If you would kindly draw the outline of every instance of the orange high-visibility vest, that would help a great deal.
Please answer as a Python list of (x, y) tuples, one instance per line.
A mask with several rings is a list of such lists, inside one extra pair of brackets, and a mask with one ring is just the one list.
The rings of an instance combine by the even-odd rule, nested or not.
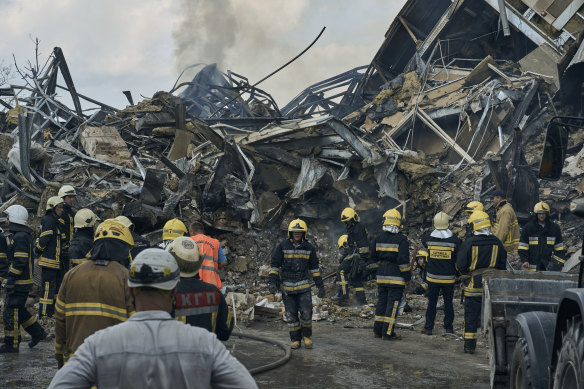
[(202, 234), (198, 234), (190, 237), (197, 245), (199, 250), (200, 258), (202, 258), (202, 263), (199, 272), (199, 278), (203, 281), (215, 285), (218, 289), (222, 289), (222, 282), (219, 276), (218, 267), (218, 263), (219, 241)]

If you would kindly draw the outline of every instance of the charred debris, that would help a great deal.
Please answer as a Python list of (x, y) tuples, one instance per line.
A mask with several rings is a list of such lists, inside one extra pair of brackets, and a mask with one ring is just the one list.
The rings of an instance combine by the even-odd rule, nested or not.
[[(17, 201), (42, 216), (46, 199), (66, 182), (78, 188), (77, 208), (91, 207), (102, 219), (123, 214), (132, 218), (153, 243), (161, 237), (155, 232), (169, 217), (204, 221), (222, 241), (231, 260), (225, 276), (229, 284), (245, 283), (250, 291), (261, 284), (274, 240), (280, 238), (282, 229), (292, 217), (305, 218), (322, 255), (324, 272), (333, 272), (336, 265), (336, 238), (343, 233), (338, 217), (343, 207), (354, 206), (371, 234), (379, 229), (380, 215), (388, 208), (399, 207), (413, 242), (423, 229), (430, 227), (431, 216), (440, 209), (453, 217), (455, 230), (462, 231), (462, 206), (470, 200), (484, 200), (495, 186), (505, 189), (520, 217), (526, 220), (532, 207), (541, 198), (550, 202), (574, 246), (581, 228), (567, 215), (568, 201), (584, 192), (584, 170), (573, 157), (570, 182), (540, 183), (535, 175), (547, 123), (556, 115), (584, 116), (583, 88), (584, 70), (584, 1), (486, 0), (409, 0), (391, 24), (377, 53), (371, 62), (308, 87), (281, 109), (267, 91), (252, 86), (244, 76), (219, 70), (215, 64), (201, 66), (193, 79), (135, 104), (130, 91), (124, 91), (130, 104), (122, 110), (78, 93), (62, 50), (56, 47), (44, 68), (21, 73), (23, 84), (0, 88), (0, 201), (3, 209)], [(584, 141), (584, 132), (574, 135), (572, 153), (579, 153)]]

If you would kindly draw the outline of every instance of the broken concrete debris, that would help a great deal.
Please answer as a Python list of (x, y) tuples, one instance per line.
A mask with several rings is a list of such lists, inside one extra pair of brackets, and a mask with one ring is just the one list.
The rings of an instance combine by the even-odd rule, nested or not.
[[(547, 124), (556, 114), (583, 116), (582, 81), (584, 9), (565, 2), (505, 1), (505, 18), (501, 18), (498, 0), (409, 0), (392, 23), (379, 50), (368, 65), (358, 67), (306, 88), (281, 109), (267, 92), (250, 86), (246, 78), (232, 72), (222, 73), (215, 64), (201, 66), (194, 79), (120, 110), (78, 93), (61, 48), (55, 48), (44, 70), (25, 75), (27, 84), (0, 88), (0, 209), (17, 202), (42, 213), (44, 202), (62, 184), (73, 184), (78, 192), (76, 208), (91, 207), (102, 219), (122, 214), (132, 218), (139, 233), (147, 233), (153, 243), (161, 239), (158, 230), (169, 218), (178, 217), (186, 221), (201, 220), (219, 237), (231, 262), (222, 275), (228, 285), (246, 284), (226, 297), (243, 321), (259, 316), (281, 318), (282, 304), (264, 293), (271, 248), (280, 235), (281, 227), (297, 216), (307, 220), (311, 237), (317, 244), (324, 275), (334, 272), (337, 262), (336, 238), (344, 232), (338, 217), (343, 207), (354, 207), (371, 234), (379, 230), (382, 213), (396, 206), (405, 218), (405, 230), (414, 246), (436, 211), (446, 211), (453, 219), (453, 231), (463, 234), (463, 205), (472, 200), (486, 201), (494, 186), (505, 189), (520, 218), (526, 219), (533, 204), (541, 199), (550, 202), (567, 234), (568, 247), (575, 247), (583, 229), (568, 214), (569, 201), (583, 192), (584, 172), (581, 161), (584, 130), (574, 135), (567, 173), (578, 185), (538, 182), (533, 173)], [(324, 299), (314, 315), (329, 320), (340, 313)], [(57, 92), (65, 91), (74, 107), (67, 106)]]

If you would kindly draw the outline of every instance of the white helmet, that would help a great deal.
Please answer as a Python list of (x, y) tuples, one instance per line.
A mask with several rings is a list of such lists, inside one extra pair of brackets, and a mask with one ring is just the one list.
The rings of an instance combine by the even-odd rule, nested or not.
[(172, 254), (175, 259), (180, 270), (180, 275), (183, 277), (192, 277), (197, 274), (200, 266), (200, 257), (197, 245), (190, 237), (178, 237), (166, 246), (166, 251)]
[(59, 189), (58, 194), (58, 196), (62, 198), (66, 196), (75, 196), (77, 195), (76, 191), (74, 187), (70, 185), (64, 185)]
[(135, 258), (130, 268), (128, 286), (132, 288), (143, 287), (150, 287), (168, 291), (174, 289), (180, 280), (180, 272), (176, 261), (172, 255), (164, 250), (159, 248), (150, 248), (142, 251)]
[(115, 217), (115, 220), (119, 221), (121, 223), (131, 230), (135, 229), (134, 228), (134, 225), (132, 221), (127, 217), (122, 215)]
[(63, 204), (63, 200), (62, 197), (58, 196), (53, 196), (48, 199), (46, 205), (46, 210), (52, 210), (59, 205)]
[(74, 228), (80, 228), (93, 227), (99, 218), (89, 209), (83, 208), (76, 213), (74, 217)]
[(4, 212), (9, 216), (9, 222), (14, 224), (27, 225), (28, 223), (28, 212), (24, 206), (18, 205), (10, 205)]

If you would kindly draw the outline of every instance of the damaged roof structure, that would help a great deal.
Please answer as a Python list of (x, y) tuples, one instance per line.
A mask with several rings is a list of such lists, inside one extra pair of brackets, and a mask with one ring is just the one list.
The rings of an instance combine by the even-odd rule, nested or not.
[[(281, 109), (267, 91), (251, 86), (245, 76), (219, 70), (216, 65), (202, 65), (193, 79), (135, 104), (126, 90), (130, 106), (120, 110), (78, 93), (61, 48), (55, 48), (45, 68), (23, 74), (24, 84), (0, 88), (0, 168), (2, 209), (17, 201), (43, 214), (45, 201), (65, 182), (78, 188), (78, 206), (92, 208), (103, 218), (123, 214), (132, 218), (143, 232), (157, 229), (170, 218), (198, 219), (220, 231), (240, 232), (274, 226), (298, 216), (320, 225), (321, 233), (338, 227), (339, 212), (346, 206), (353, 206), (374, 232), (385, 209), (399, 208), (410, 227), (424, 225), (440, 209), (455, 217), (465, 202), (482, 199), (496, 186), (506, 190), (519, 215), (526, 216), (539, 198), (539, 184), (533, 172), (536, 162), (530, 153), (529, 142), (541, 144), (546, 123), (556, 114), (583, 115), (584, 1), (486, 0), (409, 0), (391, 24), (379, 49), (371, 62), (308, 87)], [(61, 92), (72, 102), (65, 105)]]

